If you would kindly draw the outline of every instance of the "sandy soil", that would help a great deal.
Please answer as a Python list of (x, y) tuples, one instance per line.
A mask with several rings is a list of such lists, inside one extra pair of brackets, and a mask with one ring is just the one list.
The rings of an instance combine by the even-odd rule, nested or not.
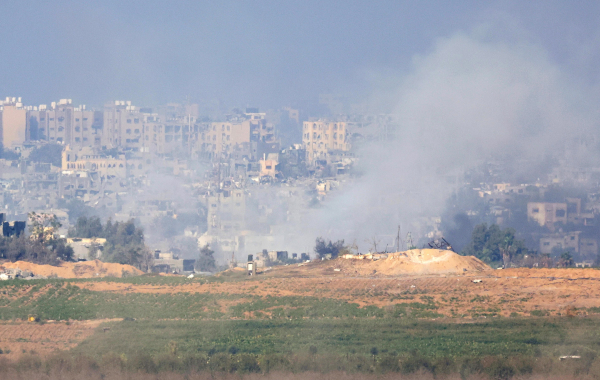
[(95, 320), (93, 321), (72, 322), (68, 325), (64, 322), (49, 322), (42, 324), (31, 322), (22, 322), (0, 323), (0, 348), (3, 352), (2, 357), (6, 357), (12, 359), (17, 358), (24, 353), (35, 353), (41, 356), (46, 356), (57, 350), (61, 350), (70, 349), (94, 333), (95, 328), (105, 320)]
[[(312, 263), (299, 267), (295, 265), (276, 268), (266, 273), (244, 281), (202, 284), (194, 281), (187, 285), (169, 286), (136, 285), (108, 282), (81, 283), (76, 285), (91, 290), (130, 293), (171, 293), (178, 292), (224, 294), (253, 294), (259, 296), (309, 296), (338, 299), (365, 305), (389, 306), (400, 303), (425, 302), (431, 298), (438, 307), (437, 312), (449, 317), (462, 318), (471, 318), (498, 315), (504, 316), (517, 315), (528, 315), (532, 312), (553, 315), (563, 315), (569, 310), (596, 307), (600, 307), (600, 271), (595, 269), (534, 269), (484, 270), (476, 272), (464, 272), (435, 275), (384, 275), (378, 272), (371, 276), (362, 275), (366, 270), (357, 261), (337, 260)], [(587, 313), (584, 309), (577, 313)]]
[(433, 249), (415, 249), (410, 251), (391, 253), (387, 259), (375, 260), (338, 259), (334, 261), (338, 269), (348, 272), (354, 270), (354, 273), (360, 276), (378, 274), (388, 276), (428, 274), (438, 274), (472, 272), (478, 272), (490, 270), (492, 269), (480, 260), (472, 256), (461, 256), (452, 251)]
[(128, 275), (140, 275), (144, 273), (133, 266), (113, 263), (105, 263), (98, 260), (81, 262), (71, 263), (63, 263), (59, 266), (40, 265), (22, 261), (12, 262), (4, 262), (0, 265), (5, 268), (17, 268), (30, 271), (36, 275), (47, 276), (47, 277), (54, 276), (62, 278), (81, 278), (104, 277), (122, 277), (125, 273)]

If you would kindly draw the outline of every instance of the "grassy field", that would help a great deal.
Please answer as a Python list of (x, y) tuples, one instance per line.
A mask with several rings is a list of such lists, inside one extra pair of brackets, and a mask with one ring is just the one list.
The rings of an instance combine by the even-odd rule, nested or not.
[[(215, 282), (244, 282), (245, 290), (260, 286), (262, 282), (235, 275), (191, 280), (179, 277), (144, 276), (119, 279), (0, 281), (0, 320), (24, 319), (29, 315), (38, 315), (41, 324), (48, 320), (82, 320), (116, 318), (122, 320), (105, 322), (61, 359), (49, 358), (47, 364), (32, 356), (23, 368), (49, 366), (83, 357), (101, 368), (119, 368), (129, 371), (176, 371), (267, 372), (272, 369), (291, 371), (403, 372), (408, 373), (423, 369), (433, 373), (485, 373), (494, 378), (507, 378), (513, 375), (539, 373), (563, 366), (567, 374), (600, 373), (600, 327), (599, 308), (590, 308), (578, 316), (547, 316), (542, 310), (530, 317), (480, 317), (472, 320), (444, 317), (438, 313), (441, 301), (423, 292), (401, 293), (388, 297), (389, 301), (403, 301), (385, 306), (365, 305), (334, 298), (326, 292), (321, 295), (257, 295), (252, 290), (234, 293), (218, 292)], [(100, 291), (81, 288), (91, 283), (95, 285), (119, 284), (119, 291)], [(161, 292), (127, 292), (128, 284), (138, 286), (152, 286)], [(583, 359), (571, 363), (557, 362), (561, 355), (578, 355)], [(469, 302), (489, 309), (488, 298), (471, 298)], [(202, 285), (202, 292), (185, 292), (190, 282)], [(205, 289), (204, 284), (214, 284)]]
[[(437, 307), (429, 298), (423, 297), (412, 302), (386, 307), (369, 306), (361, 307), (355, 303), (330, 298), (310, 296), (264, 297), (250, 294), (206, 293), (188, 293), (184, 292), (164, 293), (125, 293), (94, 291), (80, 288), (75, 284), (83, 282), (96, 282), (100, 280), (39, 280), (37, 281), (7, 281), (0, 283), (0, 320), (26, 319), (31, 313), (43, 320), (82, 320), (111, 318), (176, 319), (294, 319), (347, 318), (400, 318), (404, 317), (419, 318), (434, 318), (442, 316), (435, 312)], [(159, 284), (174, 287), (184, 284), (179, 278), (160, 278), (149, 277), (110, 280), (114, 282), (131, 282), (138, 285), (146, 283), (154, 285)]]
[(501, 320), (479, 323), (444, 323), (432, 321), (407, 321), (391, 319), (371, 320), (367, 319), (339, 320), (235, 321), (125, 321), (104, 324), (111, 329), (105, 333), (100, 331), (79, 345), (75, 351), (90, 356), (111, 353), (130, 355), (142, 352), (153, 355), (170, 352), (174, 344), (180, 354), (195, 354), (212, 355), (219, 352), (244, 353), (259, 355), (278, 353), (287, 355), (308, 353), (312, 350), (325, 354), (371, 356), (375, 347), (377, 354), (403, 355), (416, 352), (428, 358), (455, 357), (510, 356), (542, 356), (579, 355), (600, 352), (600, 320), (596, 318), (582, 319), (523, 319)]

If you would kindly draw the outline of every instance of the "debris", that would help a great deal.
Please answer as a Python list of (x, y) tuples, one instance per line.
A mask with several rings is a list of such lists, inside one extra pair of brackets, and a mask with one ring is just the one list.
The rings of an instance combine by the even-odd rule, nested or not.
[(581, 359), (581, 356), (572, 355), (569, 355), (565, 356), (560, 356), (559, 359), (560, 361), (570, 359)]
[(338, 268), (335, 268), (334, 271), (339, 272), (342, 270)]
[(476, 279), (471, 281), (474, 283), (480, 283), (483, 281), (480, 279)]
[(186, 277), (189, 279), (193, 279), (194, 278), (194, 274), (190, 274), (190, 275)]

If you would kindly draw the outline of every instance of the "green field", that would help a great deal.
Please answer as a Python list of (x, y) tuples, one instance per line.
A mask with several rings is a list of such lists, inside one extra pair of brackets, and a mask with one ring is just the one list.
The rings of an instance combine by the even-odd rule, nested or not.
[(155, 355), (167, 352), (175, 341), (181, 354), (211, 354), (230, 351), (260, 355), (277, 353), (284, 354), (300, 354), (309, 352), (312, 345), (318, 352), (343, 356), (348, 354), (370, 356), (374, 346), (379, 353), (398, 355), (417, 352), (429, 358), (451, 357), (478, 357), (494, 355), (512, 356), (516, 355), (539, 356), (579, 355), (585, 352), (600, 352), (600, 319), (516, 319), (474, 323), (444, 323), (432, 321), (405, 321), (385, 318), (381, 319), (284, 320), (220, 321), (124, 321), (105, 324), (111, 328), (105, 333), (101, 332), (79, 345), (76, 351), (88, 355), (103, 355), (109, 352), (129, 355), (141, 352)]
[[(588, 317), (501, 317), (458, 320), (442, 317), (433, 298), (422, 294), (414, 294), (404, 303), (384, 307), (366, 306), (327, 297), (277, 296), (259, 296), (251, 294), (199, 293), (178, 292), (161, 294), (92, 291), (75, 286), (83, 282), (114, 282), (177, 288), (190, 282), (186, 278), (143, 276), (133, 278), (115, 279), (8, 281), (0, 282), (0, 320), (24, 319), (31, 314), (38, 316), (41, 324), (48, 320), (79, 320), (115, 318), (119, 321), (104, 322), (95, 333), (70, 351), (49, 359), (31, 358), (15, 367), (50, 370), (56, 365), (84, 360), (94, 372), (117, 368), (123, 371), (172, 371), (183, 373), (191, 371), (234, 372), (238, 373), (279, 371), (296, 372), (310, 371), (329, 372), (335, 371), (369, 373), (428, 371), (436, 375), (459, 373), (464, 377), (475, 372), (502, 379), (515, 375), (557, 372), (567, 375), (600, 374), (600, 318), (596, 315), (600, 309), (587, 309)], [(233, 275), (229, 278), (195, 279), (191, 281), (202, 283), (213, 281), (240, 281)], [(577, 354), (581, 359), (559, 363), (558, 356)]]
[[(73, 284), (80, 282), (100, 280), (39, 280), (37, 281), (7, 281), (0, 283), (0, 320), (26, 319), (28, 315), (34, 314), (43, 320), (82, 320), (111, 318), (158, 319), (212, 320), (217, 319), (287, 319), (356, 318), (435, 318), (442, 316), (434, 311), (438, 308), (428, 297), (422, 297), (412, 302), (385, 308), (374, 306), (360, 307), (354, 303), (323, 297), (304, 297), (300, 296), (278, 297), (268, 296), (264, 297), (248, 294), (221, 294), (176, 292), (167, 294), (145, 293), (119, 293), (95, 291), (79, 288)], [(115, 282), (136, 281), (131, 283), (172, 286), (175, 292), (177, 286), (186, 283), (179, 279), (146, 277), (136, 280), (110, 280)]]

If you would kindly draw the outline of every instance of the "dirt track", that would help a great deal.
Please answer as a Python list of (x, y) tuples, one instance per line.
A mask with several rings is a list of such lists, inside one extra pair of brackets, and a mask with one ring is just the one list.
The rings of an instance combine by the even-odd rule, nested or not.
[(41, 356), (46, 356), (57, 350), (64, 350), (74, 347), (79, 343), (94, 333), (94, 329), (101, 324), (104, 320), (97, 320), (93, 321), (77, 321), (67, 324), (64, 322), (52, 322), (41, 324), (33, 322), (22, 322), (4, 323), (0, 324), (0, 348), (3, 352), (2, 357), (12, 358), (16, 358), (20, 356), (24, 353), (34, 353)]

